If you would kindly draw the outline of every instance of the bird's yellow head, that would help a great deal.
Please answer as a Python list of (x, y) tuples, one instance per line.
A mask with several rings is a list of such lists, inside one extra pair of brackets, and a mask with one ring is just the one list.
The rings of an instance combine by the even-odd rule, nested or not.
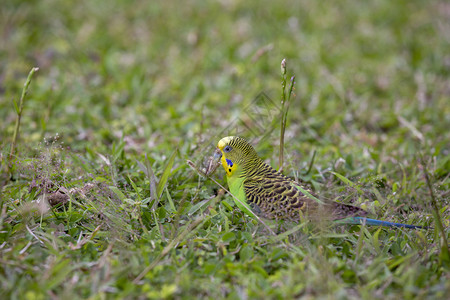
[(256, 152), (252, 146), (244, 139), (239, 137), (233, 136), (229, 136), (223, 138), (218, 142), (217, 147), (220, 152), (222, 165), (226, 172), (228, 176), (233, 176), (238, 169), (242, 171), (241, 167), (244, 167), (244, 171), (251, 163), (259, 159)]

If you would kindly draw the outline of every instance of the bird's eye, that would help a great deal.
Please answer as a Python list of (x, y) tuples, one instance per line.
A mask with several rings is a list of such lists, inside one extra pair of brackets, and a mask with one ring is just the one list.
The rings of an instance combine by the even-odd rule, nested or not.
[(232, 149), (232, 147), (228, 145), (224, 147), (224, 152), (230, 152)]

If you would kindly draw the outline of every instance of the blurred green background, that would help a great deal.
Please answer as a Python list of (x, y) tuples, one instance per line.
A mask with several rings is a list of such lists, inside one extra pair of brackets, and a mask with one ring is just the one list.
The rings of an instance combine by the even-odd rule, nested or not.
[(410, 121), (427, 139), (438, 144), (448, 137), (449, 113), (448, 97), (449, 53), (449, 8), (445, 2), (433, 1), (372, 1), (366, 4), (355, 1), (287, 1), (283, 3), (268, 1), (189, 1), (182, 3), (174, 1), (155, 2), (149, 1), (80, 1), (76, 3), (58, 1), (5, 1), (1, 10), (2, 41), (1, 46), (1, 137), (3, 145), (13, 130), (14, 112), (11, 99), (17, 99), (28, 72), (34, 66), (39, 66), (25, 110), (22, 135), (37, 143), (47, 134), (59, 133), (67, 144), (79, 149), (86, 142), (99, 146), (123, 135), (139, 140), (153, 141), (155, 145), (172, 146), (201, 131), (199, 117), (203, 115), (205, 129), (212, 130), (237, 114), (262, 91), (275, 101), (279, 101), (280, 87), (279, 65), (283, 57), (287, 59), (289, 72), (297, 76), (296, 95), (290, 115), (293, 123), (305, 122), (319, 126), (319, 135), (333, 134), (335, 122), (344, 123), (347, 130), (399, 130), (398, 115)]
[[(328, 198), (356, 202), (385, 220), (396, 216), (430, 226), (429, 192), (424, 181), (424, 168), (428, 169), (447, 233), (449, 224), (448, 201), (450, 158), (450, 4), (445, 1), (245, 1), (233, 0), (211, 1), (17, 1), (5, 0), (0, 6), (0, 139), (2, 166), (6, 166), (16, 118), (13, 101), (18, 101), (29, 70), (38, 66), (25, 101), (18, 145), (15, 180), (3, 183), (2, 197), (2, 287), (9, 297), (33, 299), (73, 297), (100, 299), (107, 297), (180, 298), (189, 295), (197, 297), (262, 298), (322, 297), (343, 298), (445, 297), (449, 290), (450, 277), (439, 262), (438, 232), (425, 234), (366, 231), (358, 237), (359, 228), (345, 238), (302, 239), (295, 251), (288, 251), (279, 244), (256, 238), (251, 220), (228, 210), (233, 204), (229, 198), (216, 205), (221, 217), (203, 226), (192, 239), (184, 236), (177, 247), (169, 243), (188, 223), (176, 223), (198, 214), (195, 205), (215, 194), (217, 188), (211, 181), (200, 181), (184, 160), (203, 161), (223, 133), (233, 132), (235, 119), (250, 121), (245, 110), (262, 94), (279, 106), (281, 91), (280, 61), (287, 59), (288, 77), (296, 75), (295, 96), (290, 104), (286, 134), (287, 174), (298, 177)], [(82, 188), (90, 181), (113, 187), (114, 196), (102, 191), (93, 203), (61, 207), (45, 215), (23, 213), (23, 208), (39, 195), (28, 192), (33, 179), (42, 185), (51, 180), (55, 187)], [(150, 199), (149, 182), (135, 163), (148, 157), (159, 179), (174, 148), (179, 151), (158, 211), (158, 222), (153, 210), (134, 201)], [(257, 149), (275, 167), (278, 162), (279, 127)], [(174, 247), (138, 285), (131, 282), (168, 245)], [(362, 190), (352, 191), (328, 172), (332, 169), (355, 181)], [(48, 243), (39, 244), (24, 224), (41, 233)], [(83, 234), (93, 234), (79, 252), (74, 246)], [(49, 149), (55, 139), (61, 147), (56, 153)], [(97, 225), (108, 224), (95, 239)], [(56, 165), (46, 155), (47, 151), (60, 162)], [(45, 180), (36, 175), (47, 169)], [(307, 171), (315, 151), (314, 167)], [(61, 231), (62, 237), (45, 235)], [(243, 129), (246, 137), (252, 139), (251, 132)], [(38, 167), (25, 166), (35, 160)], [(132, 189), (132, 180), (140, 188)]]

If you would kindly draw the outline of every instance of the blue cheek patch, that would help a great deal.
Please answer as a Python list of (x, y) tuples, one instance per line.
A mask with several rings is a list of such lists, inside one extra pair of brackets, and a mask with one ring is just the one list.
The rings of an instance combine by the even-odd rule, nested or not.
[(226, 158), (227, 165), (231, 167), (233, 166), (233, 162), (231, 160), (227, 159)]

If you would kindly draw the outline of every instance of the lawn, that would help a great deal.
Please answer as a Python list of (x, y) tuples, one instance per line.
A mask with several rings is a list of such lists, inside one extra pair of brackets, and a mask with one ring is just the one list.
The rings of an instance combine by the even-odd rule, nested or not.
[[(445, 1), (242, 1), (234, 0), (212, 1), (23, 1), (5, 0), (0, 9), (0, 289), (4, 299), (185, 299), (193, 298), (263, 299), (321, 298), (332, 299), (446, 299), (450, 293), (450, 191), (450, 5)], [(204, 171), (219, 139), (230, 134), (247, 138), (265, 161), (278, 169), (283, 111), (281, 60), (286, 59), (286, 90), (293, 84), (285, 125), (283, 173), (311, 189), (318, 197), (363, 207), (376, 219), (426, 226), (424, 230), (342, 225), (336, 226), (326, 221), (283, 223), (262, 220), (267, 226), (241, 211), (226, 190), (225, 172), (221, 167), (207, 178), (188, 165), (188, 160)]]

